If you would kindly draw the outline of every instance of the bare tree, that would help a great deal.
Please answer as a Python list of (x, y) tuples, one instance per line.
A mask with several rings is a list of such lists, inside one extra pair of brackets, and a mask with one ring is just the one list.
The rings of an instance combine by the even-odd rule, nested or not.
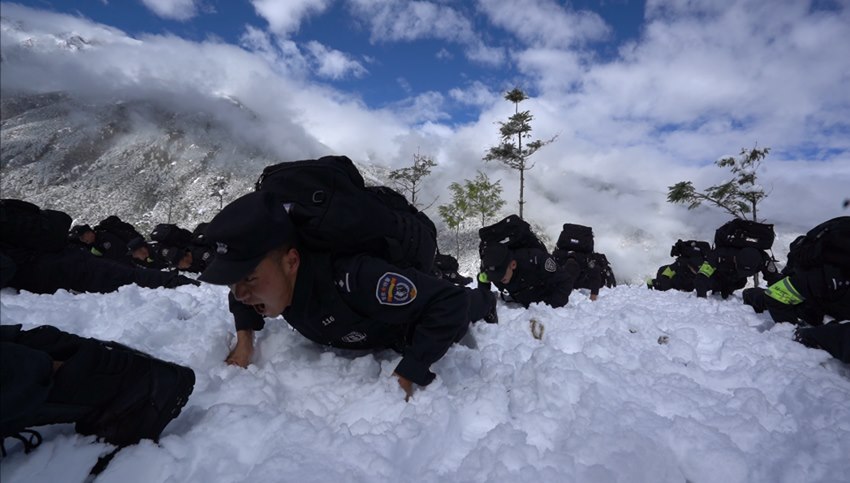
[(418, 153), (413, 155), (414, 162), (412, 166), (398, 169), (390, 171), (389, 177), (396, 185), (409, 199), (411, 204), (420, 209), (417, 203), (417, 195), (421, 189), (421, 183), (423, 178), (430, 175), (431, 169), (438, 164), (429, 157)]
[(226, 188), (227, 182), (227, 178), (221, 175), (217, 175), (210, 183), (210, 187), (211, 191), (209, 196), (219, 198), (220, 206), (219, 210), (223, 209), (223, 200), (226, 195), (229, 194)]

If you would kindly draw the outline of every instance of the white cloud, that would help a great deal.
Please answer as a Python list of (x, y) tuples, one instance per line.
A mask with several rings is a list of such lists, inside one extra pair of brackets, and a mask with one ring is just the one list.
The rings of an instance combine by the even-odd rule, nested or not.
[(398, 0), (349, 0), (350, 9), (353, 15), (369, 28), (371, 42), (407, 42), (425, 39), (436, 39), (454, 43), (464, 46), (464, 52), (468, 59), (484, 64), (497, 65), (504, 59), (504, 55), (499, 48), (486, 45), (476, 32), (472, 23), (462, 11), (437, 2)]
[(332, 0), (250, 0), (258, 15), (264, 18), (268, 21), (270, 28), (275, 34), (283, 36), (298, 30), (303, 19), (311, 15), (317, 15), (322, 13), (327, 9)]
[(449, 91), (449, 96), (455, 101), (461, 104), (479, 107), (485, 107), (489, 106), (502, 97), (502, 93), (494, 92), (486, 85), (479, 81), (475, 81), (466, 88), (454, 88)]
[(181, 21), (189, 20), (197, 14), (197, 0), (141, 0), (143, 4), (157, 15), (164, 18)]
[(387, 0), (350, 0), (350, 6), (354, 15), (369, 25), (372, 42), (408, 41), (426, 38), (433, 38), (456, 42), (474, 39), (473, 27), (463, 14), (451, 7), (425, 1)]
[(489, 17), (491, 22), (513, 34), (527, 45), (536, 46), (556, 46), (565, 47), (590, 41), (603, 39), (610, 35), (611, 29), (597, 13), (586, 11), (571, 11), (552, 0), (477, 0), (478, 7)]
[(316, 41), (311, 41), (306, 44), (306, 49), (312, 57), (316, 72), (319, 76), (336, 80), (349, 76), (358, 77), (364, 76), (368, 71), (358, 62), (352, 59), (346, 54), (340, 51), (329, 48)]
[(477, 63), (494, 67), (501, 65), (506, 61), (506, 53), (504, 49), (500, 47), (491, 46), (479, 41), (475, 41), (465, 47), (464, 52), (467, 58), (472, 61)]
[(308, 59), (303, 55), (297, 45), (292, 41), (275, 37), (265, 31), (247, 25), (246, 31), (240, 39), (240, 44), (245, 48), (256, 53), (260, 57), (264, 59), (267, 63), (280, 71), (285, 75), (295, 78), (303, 79), (310, 71)]
[(449, 120), (449, 116), (444, 111), (444, 96), (438, 92), (428, 91), (417, 95), (414, 97), (393, 104), (392, 109), (403, 121), (409, 125), (417, 125), (430, 122), (437, 122)]

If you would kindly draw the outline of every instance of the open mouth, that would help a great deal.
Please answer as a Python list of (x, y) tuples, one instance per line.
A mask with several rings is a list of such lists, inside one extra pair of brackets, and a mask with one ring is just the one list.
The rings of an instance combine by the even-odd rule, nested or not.
[(260, 303), (262, 304), (257, 304), (253, 305), (254, 310), (259, 314), (262, 315), (266, 314), (265, 313), (265, 304), (264, 304)]

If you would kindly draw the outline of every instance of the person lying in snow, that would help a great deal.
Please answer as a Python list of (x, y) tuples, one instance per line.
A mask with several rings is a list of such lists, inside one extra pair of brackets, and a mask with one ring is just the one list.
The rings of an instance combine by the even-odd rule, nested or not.
[[(119, 447), (137, 443), (142, 439), (157, 440), (168, 423), (179, 415), (194, 387), (195, 375), (189, 368), (161, 360), (117, 343), (78, 336), (47, 325), (25, 330), (19, 325), (1, 325), (0, 330), (0, 380), (2, 384), (0, 395), (0, 437), (19, 439), (28, 453), (41, 442), (41, 434), (28, 428), (50, 424), (74, 423), (76, 432), (85, 435), (93, 435)], [(5, 456), (5, 442), (1, 447)]]
[(206, 231), (206, 239), (216, 247), (215, 257), (200, 277), (201, 281), (230, 287), (229, 305), (235, 321), (238, 342), (225, 361), (246, 368), (253, 354), (253, 332), (264, 327), (264, 318), (282, 315), (289, 324), (305, 337), (319, 344), (348, 349), (394, 349), (404, 356), (393, 372), (409, 400), (415, 385), (426, 386), (436, 377), (429, 367), (444, 355), (452, 344), (464, 337), (471, 322), (487, 318), (495, 322), (495, 297), (487, 291), (463, 288), (412, 268), (400, 268), (369, 254), (337, 254), (315, 251), (301, 245), (297, 229), (291, 220), (286, 206), (276, 193), (259, 191), (244, 196), (227, 205), (210, 223)]

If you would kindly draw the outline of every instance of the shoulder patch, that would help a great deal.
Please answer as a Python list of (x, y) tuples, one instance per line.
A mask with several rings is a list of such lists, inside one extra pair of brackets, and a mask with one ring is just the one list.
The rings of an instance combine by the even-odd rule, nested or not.
[(555, 261), (552, 257), (550, 257), (546, 259), (544, 266), (545, 270), (549, 272), (555, 272), (557, 269), (557, 265)]
[(380, 304), (399, 306), (409, 304), (416, 298), (417, 292), (417, 288), (411, 280), (400, 274), (392, 272), (387, 272), (378, 279), (376, 290), (376, 297)]

